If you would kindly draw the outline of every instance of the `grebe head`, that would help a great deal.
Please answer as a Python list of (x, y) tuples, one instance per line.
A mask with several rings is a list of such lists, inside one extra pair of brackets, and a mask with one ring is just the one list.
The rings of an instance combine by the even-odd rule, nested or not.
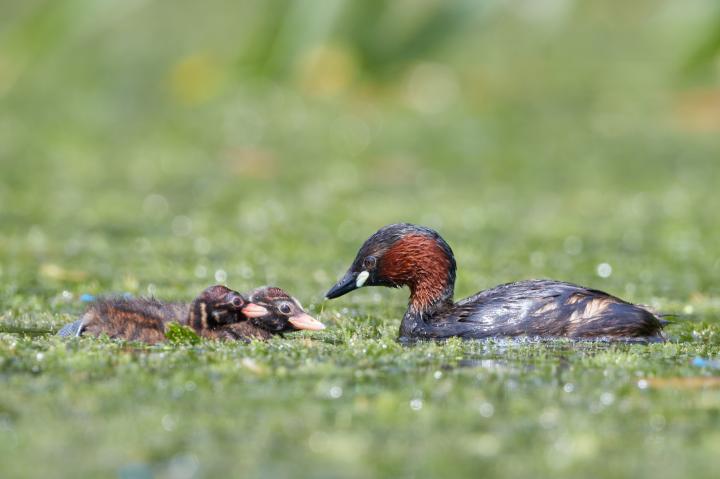
[(411, 290), (411, 306), (426, 308), (434, 303), (452, 299), (455, 277), (456, 264), (452, 250), (436, 231), (426, 227), (404, 223), (388, 225), (382, 228), (365, 241), (348, 271), (326, 294), (327, 299), (336, 298), (364, 286), (377, 286), (396, 287), (409, 286)]
[(193, 309), (196, 313), (199, 319), (205, 318), (205, 327), (209, 326), (226, 324), (238, 321), (244, 308), (248, 306), (248, 301), (243, 295), (224, 286), (220, 285), (214, 285), (206, 289), (197, 297), (193, 303)]
[(257, 289), (249, 294), (250, 305), (243, 309), (243, 314), (255, 325), (270, 332), (276, 333), (297, 330), (323, 330), (326, 326), (305, 312), (299, 301), (288, 294), (280, 288), (266, 286)]

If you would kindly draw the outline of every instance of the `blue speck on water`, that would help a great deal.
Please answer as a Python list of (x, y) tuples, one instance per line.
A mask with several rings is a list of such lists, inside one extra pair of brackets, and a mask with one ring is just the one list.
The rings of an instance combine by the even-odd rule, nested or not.
[(693, 359), (691, 365), (699, 367), (707, 367), (716, 369), (720, 369), (720, 360), (713, 360), (702, 358), (698, 356)]
[(91, 294), (85, 293), (80, 296), (80, 301), (83, 302), (91, 302), (95, 300), (95, 296)]

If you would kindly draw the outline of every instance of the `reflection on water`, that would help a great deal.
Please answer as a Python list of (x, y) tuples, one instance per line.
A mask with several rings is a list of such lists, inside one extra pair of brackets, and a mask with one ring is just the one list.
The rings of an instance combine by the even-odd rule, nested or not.
[[(590, 339), (578, 339), (547, 337), (528, 337), (470, 339), (460, 338), (464, 341), (470, 342), (494, 352), (521, 347), (540, 345), (549, 350), (557, 351), (562, 350), (585, 350), (606, 349), (610, 346), (623, 345), (645, 345), (656, 342), (663, 342), (658, 340), (643, 338), (631, 338), (601, 337)], [(458, 338), (447, 338), (431, 340), (401, 337), (397, 339), (399, 344), (410, 347), (419, 344), (430, 342), (441, 343)]]

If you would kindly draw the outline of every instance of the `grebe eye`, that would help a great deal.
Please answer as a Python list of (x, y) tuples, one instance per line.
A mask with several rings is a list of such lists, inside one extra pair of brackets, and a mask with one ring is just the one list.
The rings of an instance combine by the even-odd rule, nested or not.
[(241, 307), (244, 303), (243, 299), (237, 296), (235, 296), (232, 300), (232, 305), (236, 307)]
[(280, 305), (279, 310), (282, 314), (289, 315), (291, 312), (291, 307), (286, 303), (282, 303), (284, 304)]
[(364, 269), (369, 270), (373, 269), (376, 267), (377, 261), (376, 257), (372, 256), (368, 256), (363, 260), (363, 265)]

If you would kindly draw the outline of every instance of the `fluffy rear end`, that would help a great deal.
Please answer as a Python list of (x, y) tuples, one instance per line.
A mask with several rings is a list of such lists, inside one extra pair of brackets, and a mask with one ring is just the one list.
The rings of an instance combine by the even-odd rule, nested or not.
[(163, 317), (158, 315), (159, 309), (159, 303), (153, 300), (106, 299), (97, 301), (87, 311), (82, 318), (83, 327), (82, 333), (97, 336), (106, 335), (111, 338), (142, 341), (150, 344), (165, 340)]
[(657, 315), (639, 306), (627, 303), (613, 301), (601, 312), (597, 316), (578, 324), (572, 331), (570, 336), (580, 338), (596, 337), (644, 339), (651, 342), (666, 341), (662, 331), (664, 323)]

